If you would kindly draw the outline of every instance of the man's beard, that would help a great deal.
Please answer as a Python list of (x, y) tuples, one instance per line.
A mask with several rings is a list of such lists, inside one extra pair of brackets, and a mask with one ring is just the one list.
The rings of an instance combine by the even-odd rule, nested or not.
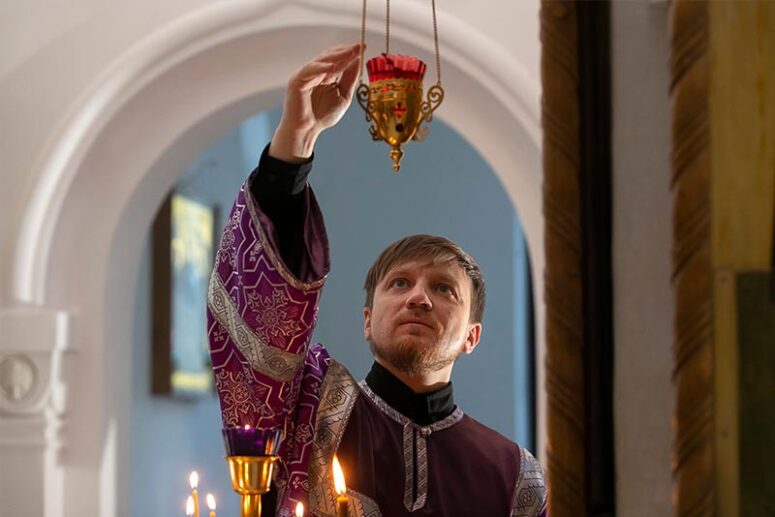
[(412, 336), (405, 336), (387, 345), (378, 345), (372, 339), (369, 343), (373, 354), (399, 371), (408, 375), (418, 375), (438, 371), (452, 364), (460, 354), (460, 351), (454, 350), (439, 344), (418, 343), (419, 339)]

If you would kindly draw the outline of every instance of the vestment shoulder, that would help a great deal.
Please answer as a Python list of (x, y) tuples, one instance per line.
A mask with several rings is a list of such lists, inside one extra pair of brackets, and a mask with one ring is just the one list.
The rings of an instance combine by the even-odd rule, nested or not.
[(547, 513), (547, 503), (546, 499), (547, 489), (542, 467), (535, 457), (526, 449), (520, 446), (520, 470), (512, 501), (512, 508), (511, 517), (545, 517)]

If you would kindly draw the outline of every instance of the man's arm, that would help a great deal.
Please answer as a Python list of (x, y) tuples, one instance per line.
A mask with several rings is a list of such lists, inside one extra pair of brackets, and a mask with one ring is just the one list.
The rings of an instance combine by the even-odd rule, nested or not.
[(321, 384), (330, 363), (327, 353), (320, 345), (309, 346), (316, 321), (318, 304), (328, 266), (328, 248), (322, 216), (311, 189), (305, 184), (315, 141), (321, 132), (338, 121), (349, 106), (357, 77), (360, 45), (326, 51), (304, 66), (289, 80), (281, 121), (257, 171), (247, 180), (238, 194), (224, 229), (209, 287), (207, 313), (210, 350), (224, 427), (249, 425), (261, 429), (283, 428), (285, 435), (280, 452), (284, 462), (276, 482), (283, 492), (281, 506), (290, 508), (290, 502), (304, 498), (310, 450), (306, 445), (315, 423)]
[(252, 194), (261, 210), (271, 221), (272, 228), (268, 229), (279, 249), (280, 256), (291, 272), (300, 280), (309, 281), (322, 275), (322, 266), (311, 262), (304, 238), (304, 230), (307, 211), (306, 179), (312, 167), (312, 158), (299, 164), (282, 161), (269, 155), (267, 145), (262, 153), (257, 169), (252, 173), (248, 182)]
[[(298, 70), (288, 81), (282, 116), (271, 144), (263, 154), (259, 170), (250, 177), (238, 194), (222, 236), (208, 294), (208, 334), (216, 381), (222, 380), (218, 387), (224, 421), (228, 425), (246, 425), (266, 427), (286, 427), (295, 407), (299, 386), (292, 383), (303, 364), (316, 319), (319, 296), (328, 267), (328, 248), (322, 216), (312, 193), (305, 181), (317, 136), (340, 120), (352, 100), (358, 73), (360, 44), (326, 50)], [(240, 398), (232, 392), (240, 389)]]
[(326, 129), (336, 124), (344, 114), (352, 101), (359, 69), (360, 44), (328, 49), (298, 70), (288, 81), (282, 116), (270, 145), (265, 148), (256, 171), (250, 176), (250, 190), (263, 212), (270, 220), (273, 227), (270, 232), (275, 239), (283, 260), (299, 279), (314, 277), (321, 268), (305, 241), (304, 223), (307, 205), (305, 193), (306, 179), (311, 169), (314, 146), (319, 135)]

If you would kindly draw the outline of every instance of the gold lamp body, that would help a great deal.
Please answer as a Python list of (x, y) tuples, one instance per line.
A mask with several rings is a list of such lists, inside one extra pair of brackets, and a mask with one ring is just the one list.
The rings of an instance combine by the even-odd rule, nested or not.
[(400, 162), (404, 154), (402, 147), (411, 139), (419, 141), (423, 140), (428, 132), (427, 124), (432, 121), (433, 112), (437, 109), (444, 99), (444, 91), (441, 85), (441, 65), (436, 15), (435, 0), (431, 0), (433, 19), (433, 30), (437, 78), (435, 84), (429, 88), (426, 98), (423, 94), (423, 80), (427, 65), (416, 57), (390, 54), (390, 0), (386, 0), (386, 9), (385, 52), (370, 59), (365, 64), (368, 71), (369, 85), (364, 84), (363, 77), (366, 24), (366, 0), (364, 0), (361, 27), (360, 84), (357, 90), (358, 102), (365, 112), (367, 122), (371, 122), (369, 132), (373, 140), (384, 140), (391, 148), (390, 154), (395, 172), (400, 171)]
[(422, 125), (423, 121), (428, 122), (432, 121), (432, 112), (442, 103), (444, 92), (440, 85), (436, 84), (430, 88), (427, 100), (423, 98), (423, 81), (405, 78), (387, 78), (371, 82), (368, 86), (361, 84), (358, 89), (357, 95), (359, 103), (366, 113), (366, 120), (373, 123), (369, 128), (369, 132), (374, 140), (384, 140), (391, 148), (390, 155), (393, 161), (393, 168), (396, 173), (400, 170), (400, 161), (404, 154), (402, 146), (411, 139), (421, 141), (427, 134), (427, 126)]

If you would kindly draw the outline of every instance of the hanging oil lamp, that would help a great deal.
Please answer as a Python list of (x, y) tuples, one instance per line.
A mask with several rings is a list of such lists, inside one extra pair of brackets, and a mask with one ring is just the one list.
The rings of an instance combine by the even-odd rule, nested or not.
[(432, 121), (433, 113), (443, 101), (444, 91), (441, 85), (439, 48), (436, 18), (435, 0), (431, 0), (432, 4), (437, 80), (435, 84), (429, 88), (426, 99), (423, 95), (423, 80), (427, 65), (416, 57), (390, 54), (390, 0), (386, 0), (386, 39), (385, 52), (368, 60), (366, 66), (370, 85), (364, 84), (363, 77), (366, 7), (366, 0), (363, 0), (363, 10), (361, 30), (361, 63), (360, 82), (356, 95), (359, 103), (364, 110), (366, 121), (371, 123), (369, 131), (374, 141), (383, 140), (391, 147), (390, 155), (395, 173), (400, 170), (400, 161), (404, 154), (402, 146), (411, 139), (422, 142), (428, 132), (427, 124)]

